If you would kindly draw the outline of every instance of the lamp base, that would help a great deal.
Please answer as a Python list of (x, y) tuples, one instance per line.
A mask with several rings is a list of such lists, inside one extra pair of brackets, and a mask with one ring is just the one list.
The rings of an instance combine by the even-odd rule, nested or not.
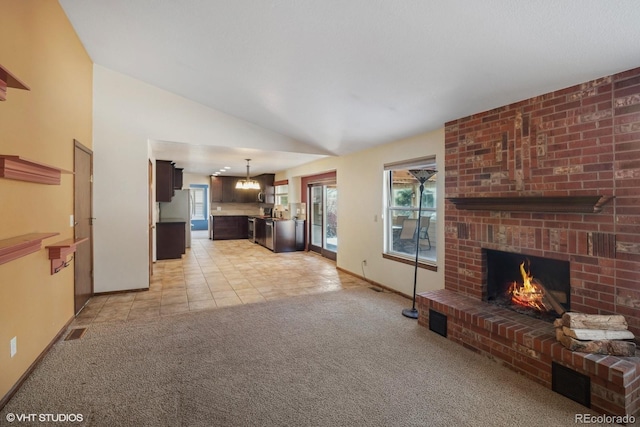
[(402, 315), (409, 318), (416, 319), (418, 318), (418, 310), (414, 308), (410, 308), (412, 309), (403, 309), (402, 311)]

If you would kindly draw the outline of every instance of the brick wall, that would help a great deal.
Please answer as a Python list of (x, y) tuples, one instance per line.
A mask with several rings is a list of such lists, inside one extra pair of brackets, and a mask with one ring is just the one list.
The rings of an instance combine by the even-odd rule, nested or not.
[(449, 201), (445, 207), (445, 288), (481, 299), (484, 295), (484, 265), (482, 247), (571, 261), (571, 310), (601, 314), (616, 313), (625, 315), (632, 331), (640, 337), (640, 67), (450, 122), (445, 125), (445, 173), (446, 197), (583, 196), (614, 196), (599, 213), (560, 213), (479, 211), (459, 210)]

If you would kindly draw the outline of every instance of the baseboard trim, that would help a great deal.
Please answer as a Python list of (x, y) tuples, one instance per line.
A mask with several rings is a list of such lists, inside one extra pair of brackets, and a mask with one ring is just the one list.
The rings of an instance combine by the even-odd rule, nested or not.
[(123, 290), (112, 291), (102, 292), (94, 292), (93, 296), (101, 296), (110, 295), (123, 294), (135, 292), (142, 292), (147, 291), (149, 290), (148, 286), (147, 288), (142, 288)]
[(383, 289), (387, 291), (401, 296), (408, 299), (412, 299), (412, 296), (407, 295), (399, 291), (394, 289), (362, 276), (340, 267), (336, 266), (336, 269), (340, 271), (365, 281), (375, 286)]
[(68, 328), (75, 318), (73, 315), (60, 330), (48, 345), (44, 349), (32, 363), (13, 386), (1, 400), (0, 398), (0, 409), (1, 411), (4, 407), (18, 391), (22, 385), (27, 379), (46, 355), (57, 341), (61, 339)]

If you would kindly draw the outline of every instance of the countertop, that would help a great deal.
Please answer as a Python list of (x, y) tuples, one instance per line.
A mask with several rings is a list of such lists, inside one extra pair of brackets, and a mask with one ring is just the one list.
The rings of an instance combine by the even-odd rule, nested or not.
[(185, 223), (187, 222), (183, 219), (179, 218), (162, 218), (161, 220), (156, 223)]

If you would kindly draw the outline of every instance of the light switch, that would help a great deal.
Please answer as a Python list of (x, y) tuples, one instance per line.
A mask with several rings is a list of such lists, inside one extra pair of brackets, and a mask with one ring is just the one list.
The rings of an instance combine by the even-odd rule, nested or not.
[(70, 215), (70, 227), (74, 227), (74, 215)]

